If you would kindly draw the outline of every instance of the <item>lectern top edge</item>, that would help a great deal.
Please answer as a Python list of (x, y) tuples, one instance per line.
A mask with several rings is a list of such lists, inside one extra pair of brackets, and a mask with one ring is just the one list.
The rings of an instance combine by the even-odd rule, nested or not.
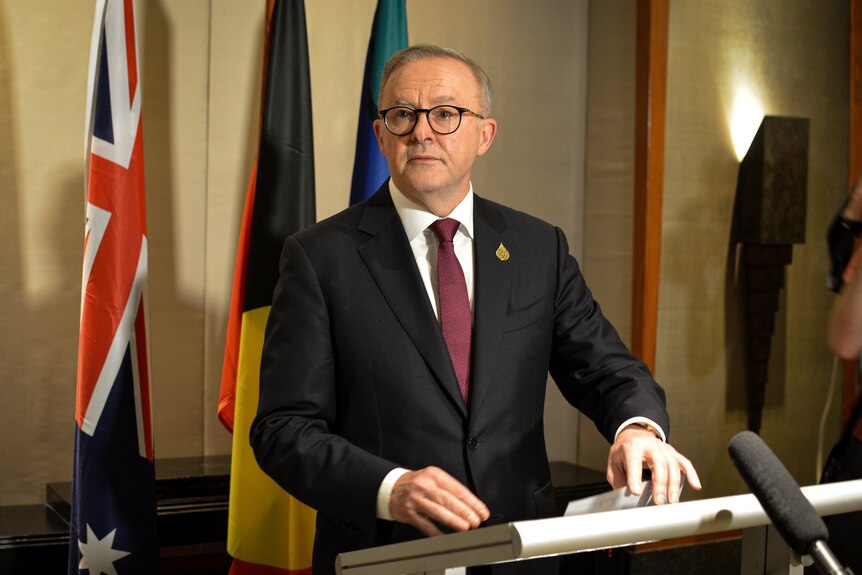
[(411, 561), (445, 554), (449, 555), (474, 552), (483, 549), (495, 549), (505, 555), (498, 560), (510, 560), (520, 557), (521, 550), (520, 539), (512, 523), (493, 526), (467, 532), (410, 541), (361, 550), (339, 555), (336, 562), (337, 573), (353, 573), (355, 569), (392, 560)]

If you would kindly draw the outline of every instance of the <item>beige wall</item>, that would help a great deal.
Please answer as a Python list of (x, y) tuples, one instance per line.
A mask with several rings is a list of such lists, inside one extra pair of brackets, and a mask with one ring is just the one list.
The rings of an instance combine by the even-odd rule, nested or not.
[[(727, 441), (746, 421), (732, 400), (738, 389), (725, 351), (724, 286), (730, 218), (738, 164), (730, 145), (727, 116), (740, 76), (758, 89), (766, 112), (811, 118), (808, 243), (796, 248), (783, 301), (763, 433), (802, 483), (813, 482), (817, 420), (832, 361), (824, 345), (825, 314), (832, 299), (822, 286), (826, 262), (822, 231), (847, 186), (847, 0), (768, 2), (706, 0), (671, 4), (664, 226), (656, 376), (668, 389), (675, 443), (697, 463), (711, 496), (743, 490), (724, 453)], [(150, 246), (152, 360), (157, 457), (229, 453), (230, 441), (215, 416), (237, 231), (255, 149), (264, 1), (199, 0), (138, 2)], [(44, 483), (70, 478), (84, 205), (83, 144), (86, 73), (93, 13), (92, 1), (0, 0), (0, 191), (6, 208), (0, 212), (0, 367), (3, 402), (0, 421), (0, 505), (42, 501)], [(407, 0), (410, 38), (464, 49), (487, 68), (495, 84), (499, 133), (492, 152), (477, 164), (476, 192), (546, 218), (564, 229), (598, 299), (627, 341), (630, 327), (631, 193), (633, 178), (634, 0), (616, 2), (488, 0)], [(347, 206), (361, 76), (375, 0), (315, 0), (306, 3), (313, 93), (318, 218)], [(553, 389), (547, 403), (550, 456), (603, 468), (607, 450), (588, 422), (580, 422)], [(454, 21), (442, 18), (448, 6), (459, 15)]]

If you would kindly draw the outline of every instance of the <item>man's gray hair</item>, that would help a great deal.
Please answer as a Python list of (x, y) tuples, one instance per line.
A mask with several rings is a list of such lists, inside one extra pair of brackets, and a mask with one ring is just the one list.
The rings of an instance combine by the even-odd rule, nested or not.
[[(470, 68), (480, 88), (483, 109), (479, 112), (486, 117), (490, 115), (492, 104), (492, 90), (490, 78), (480, 66), (467, 56), (455, 50), (430, 44), (418, 44), (400, 50), (391, 56), (385, 64), (380, 83), (380, 97), (382, 97), (384, 89), (392, 73), (402, 66), (421, 60), (431, 58), (450, 58), (464, 63)], [(378, 109), (381, 104), (378, 100)]]

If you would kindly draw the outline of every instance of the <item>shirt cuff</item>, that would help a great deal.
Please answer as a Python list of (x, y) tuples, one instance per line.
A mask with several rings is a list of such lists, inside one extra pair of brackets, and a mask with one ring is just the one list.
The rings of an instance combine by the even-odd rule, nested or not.
[(393, 521), (389, 507), (391, 495), (395, 482), (403, 475), (410, 470), (401, 468), (394, 468), (384, 478), (379, 488), (377, 498), (377, 518), (385, 520)]
[(622, 430), (628, 426), (634, 424), (642, 424), (648, 426), (651, 430), (655, 431), (663, 442), (667, 442), (666, 435), (663, 429), (655, 422), (645, 417), (632, 417), (621, 424), (618, 428), (614, 436), (614, 442)]

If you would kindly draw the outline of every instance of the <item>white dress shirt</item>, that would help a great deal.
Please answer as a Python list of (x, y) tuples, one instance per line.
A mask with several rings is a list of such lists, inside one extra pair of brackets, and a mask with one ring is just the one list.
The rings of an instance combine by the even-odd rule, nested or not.
[[(390, 182), (390, 189), (393, 203), (403, 225), (417, 264), (418, 269), (434, 311), (439, 321), (439, 295), (437, 287), (437, 264), (438, 240), (428, 226), (441, 218), (428, 211), (425, 207), (412, 201), (400, 192), (394, 184)], [(453, 239), (455, 253), (463, 271), (467, 287), (468, 296), (472, 311), (474, 298), (473, 263), (473, 194), (471, 185), (468, 193), (447, 217), (457, 220), (460, 224)]]

